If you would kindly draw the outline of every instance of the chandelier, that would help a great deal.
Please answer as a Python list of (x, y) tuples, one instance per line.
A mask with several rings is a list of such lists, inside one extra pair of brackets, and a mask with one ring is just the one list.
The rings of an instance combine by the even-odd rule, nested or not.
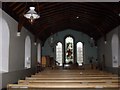
[(25, 15), (24, 13), (24, 17), (30, 20), (31, 23), (36, 19), (40, 18), (40, 15), (36, 13), (38, 12), (35, 11), (35, 7), (31, 7), (28, 9), (30, 9)]

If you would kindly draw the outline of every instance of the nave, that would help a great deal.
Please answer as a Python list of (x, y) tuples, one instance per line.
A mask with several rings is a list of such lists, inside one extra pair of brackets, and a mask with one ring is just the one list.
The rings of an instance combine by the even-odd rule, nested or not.
[[(32, 0), (31, 2), (18, 2), (15, 0), (12, 2), (5, 2), (6, 0), (2, 1), (4, 2), (0, 2), (1, 7), (0, 8), (0, 28), (0, 42), (0, 90), (6, 90), (6, 88), (12, 90), (14, 89), (18, 90), (18, 89), (22, 90), (27, 89), (31, 90), (40, 89), (51, 89), (49, 90), (58, 89), (67, 89), (92, 90), (97, 88), (99, 90), (114, 90), (118, 89), (118, 74), (120, 75), (120, 23), (120, 2), (105, 3), (107, 2), (50, 2), (54, 0), (45, 0), (48, 2), (32, 2), (36, 0)], [(39, 68), (39, 64), (43, 68), (50, 67), (53, 69), (42, 69), (40, 68), (36, 70), (37, 65)], [(33, 17), (31, 10), (37, 13), (35, 13), (39, 18)], [(64, 69), (56, 68), (56, 63), (61, 67)], [(26, 17), (27, 14), (32, 16), (30, 17)], [(91, 69), (98, 69), (96, 70), (89, 70)], [(62, 0), (60, 1), (66, 1)]]
[(72, 89), (79, 90), (118, 90), (118, 75), (102, 71), (96, 70), (83, 70), (73, 69), (75, 70), (67, 69), (46, 69), (42, 71), (35, 74), (36, 75), (31, 75), (31, 77), (26, 77), (25, 80), (20, 80), (19, 79), (18, 84), (8, 84), (8, 90), (74, 90)]

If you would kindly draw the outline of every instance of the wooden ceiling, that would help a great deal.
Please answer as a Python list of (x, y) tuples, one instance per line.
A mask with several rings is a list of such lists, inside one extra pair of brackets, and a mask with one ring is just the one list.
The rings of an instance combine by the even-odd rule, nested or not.
[[(97, 40), (102, 36), (104, 36), (113, 29), (119, 25), (120, 25), (120, 19), (119, 15), (120, 11), (120, 3), (118, 2), (77, 2), (4, 2), (2, 5), (3, 10), (9, 14), (11, 16), (18, 21), (19, 25), (18, 26), (18, 30), (21, 30), (21, 27), (24, 26), (38, 38), (44, 42), (50, 35), (66, 29), (71, 29), (86, 33), (87, 34)], [(36, 11), (40, 14), (40, 18), (36, 20), (32, 24), (24, 17), (23, 16), (29, 9), (30, 6), (34, 6), (36, 7)]]

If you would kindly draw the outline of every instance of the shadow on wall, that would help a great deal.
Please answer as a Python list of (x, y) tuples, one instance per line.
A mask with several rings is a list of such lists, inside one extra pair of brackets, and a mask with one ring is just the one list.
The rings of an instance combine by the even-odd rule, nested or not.
[(0, 72), (0, 90), (2, 89), (2, 72)]

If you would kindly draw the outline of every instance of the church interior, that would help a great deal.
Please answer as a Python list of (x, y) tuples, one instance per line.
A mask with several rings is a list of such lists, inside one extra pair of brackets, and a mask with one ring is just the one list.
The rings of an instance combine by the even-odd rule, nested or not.
[(4, 2), (0, 2), (0, 90), (75, 90), (120, 90), (120, 68), (120, 7), (120, 2), (48, 2), (12, 2), (6, 2), (2, 1)]

